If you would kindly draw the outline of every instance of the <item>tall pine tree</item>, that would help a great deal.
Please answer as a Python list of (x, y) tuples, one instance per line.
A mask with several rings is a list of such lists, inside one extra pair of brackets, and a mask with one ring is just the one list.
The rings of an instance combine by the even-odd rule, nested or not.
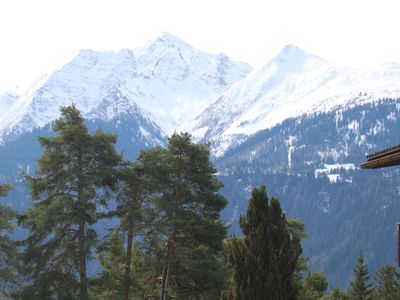
[[(209, 160), (209, 150), (207, 146), (192, 143), (189, 134), (174, 134), (169, 140), (169, 145), (167, 149), (159, 147), (143, 151), (135, 163), (126, 163), (121, 173), (121, 181), (116, 210), (113, 214), (120, 218), (119, 230), (120, 244), (124, 248), (124, 257), (117, 257), (122, 251), (110, 251), (121, 248), (108, 246), (103, 255), (113, 257), (113, 261), (125, 261), (124, 271), (117, 267), (118, 263), (111, 265), (102, 263), (106, 268), (103, 279), (111, 274), (116, 280), (114, 286), (109, 288), (108, 292), (123, 299), (129, 299), (137, 297), (131, 289), (145, 293), (145, 297), (165, 299), (175, 298), (180, 299), (197, 299), (201, 297), (217, 298), (225, 282), (225, 277), (221, 260), (219, 256), (226, 233), (226, 228), (219, 219), (219, 213), (226, 204), (226, 200), (217, 193), (221, 185), (215, 175), (216, 171)], [(142, 272), (135, 274), (136, 265), (142, 262)], [(146, 285), (138, 286), (145, 281)], [(139, 239), (133, 240), (136, 235)]]
[[(105, 205), (116, 182), (115, 170), (120, 161), (120, 157), (115, 150), (116, 135), (106, 134), (99, 130), (93, 133), (89, 132), (78, 109), (73, 105), (61, 108), (61, 117), (54, 122), (53, 130), (59, 134), (55, 137), (40, 137), (39, 141), (44, 149), (44, 153), (38, 161), (38, 171), (36, 177), (27, 177), (33, 200), (33, 206), (21, 219), (24, 226), (30, 231), (30, 235), (25, 241), (25, 263), (31, 267), (30, 273), (32, 285), (30, 298), (50, 299), (53, 297), (66, 299), (71, 298), (84, 300), (88, 299), (87, 264), (97, 236), (94, 226), (98, 220), (98, 209), (100, 205)], [(69, 295), (64, 295), (67, 290)]]
[(400, 275), (397, 271), (395, 267), (387, 265), (380, 268), (377, 273), (376, 279), (376, 283), (375, 298), (385, 300), (400, 299)]
[(193, 143), (189, 134), (175, 134), (169, 138), (168, 148), (163, 153), (159, 153), (160, 173), (167, 175), (161, 178), (160, 191), (160, 196), (155, 203), (161, 225), (159, 230), (160, 249), (163, 249), (161, 259), (163, 263), (162, 267), (160, 300), (165, 300), (173, 296), (179, 299), (198, 299), (198, 297), (207, 297), (216, 298), (225, 280), (221, 274), (220, 263), (218, 259), (218, 253), (222, 250), (223, 240), (226, 234), (226, 229), (219, 219), (220, 212), (226, 206), (226, 201), (218, 192), (222, 185), (216, 177), (216, 171), (210, 160), (210, 153), (207, 146)]
[[(126, 299), (126, 291), (124, 287), (126, 283), (126, 244), (124, 241), (124, 234), (117, 228), (102, 246), (102, 250), (99, 255), (99, 260), (104, 270), (99, 275), (91, 280), (92, 285), (92, 298), (97, 300), (122, 299)], [(138, 240), (134, 240), (131, 251), (131, 260), (129, 282), (129, 288), (128, 299), (133, 300), (141, 300), (150, 294), (154, 295), (154, 284), (153, 279), (157, 280), (152, 272), (152, 267), (154, 263), (153, 259), (147, 255), (146, 251)], [(154, 299), (158, 296), (155, 296), (147, 299)]]
[(303, 284), (299, 293), (299, 299), (306, 300), (318, 300), (323, 298), (324, 294), (328, 287), (328, 283), (323, 273), (319, 271), (313, 271), (308, 273), (308, 276), (303, 279)]
[(330, 290), (329, 294), (323, 299), (326, 300), (348, 300), (348, 293), (344, 291), (342, 291), (338, 285), (336, 286)]
[[(153, 154), (163, 150), (156, 148), (146, 151), (142, 151), (136, 163), (125, 161), (119, 175), (120, 182), (116, 208), (110, 215), (118, 217), (119, 221), (118, 229), (120, 238), (125, 242), (123, 274), (120, 274), (123, 279), (120, 283), (113, 286), (114, 289), (120, 291), (120, 297), (125, 300), (131, 299), (131, 287), (135, 282), (134, 277), (140, 275), (132, 273), (132, 266), (136, 263), (132, 261), (135, 241), (134, 239), (138, 237), (142, 240), (150, 235), (149, 233), (154, 225), (154, 211), (151, 201), (154, 193), (157, 192), (157, 181), (153, 172), (154, 165), (159, 163)], [(114, 242), (115, 240), (115, 232), (114, 235)]]
[[(15, 216), (15, 214), (10, 208), (0, 204), (0, 288), (3, 296), (7, 296), (10, 288), (11, 288), (16, 276), (16, 269), (15, 271), (16, 260), (15, 262), (17, 249), (15, 242), (10, 239), (9, 234), (14, 228), (12, 221)], [(0, 184), (0, 197), (5, 197), (11, 188), (10, 184)]]
[(373, 290), (373, 285), (369, 282), (370, 278), (369, 272), (362, 253), (360, 253), (358, 257), (357, 263), (353, 270), (354, 274), (354, 280), (350, 282), (349, 297), (350, 300), (367, 300), (371, 299)]
[(262, 187), (253, 189), (246, 214), (240, 218), (240, 226), (244, 234), (243, 238), (232, 238), (229, 244), (228, 251), (228, 257), (234, 269), (234, 278), (236, 290), (235, 295), (235, 299), (273, 300), (278, 299), (282, 300), (296, 299), (297, 292), (294, 275), (296, 270), (297, 263), (302, 251), (300, 243), (301, 232), (290, 233), (298, 225), (290, 229), (280, 206), (279, 200), (275, 198), (268, 199), (264, 185)]

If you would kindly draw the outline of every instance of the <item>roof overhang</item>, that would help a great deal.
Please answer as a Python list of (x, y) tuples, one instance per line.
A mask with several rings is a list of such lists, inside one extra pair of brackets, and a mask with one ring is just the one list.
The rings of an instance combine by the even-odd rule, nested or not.
[(361, 164), (360, 167), (363, 169), (372, 169), (388, 167), (398, 165), (400, 165), (400, 145), (384, 149), (375, 153), (368, 155), (367, 156), (367, 162)]
[(387, 167), (391, 166), (398, 165), (400, 164), (400, 152), (398, 153), (392, 154), (384, 157), (372, 160), (366, 162), (361, 164), (360, 167), (363, 169), (373, 169)]

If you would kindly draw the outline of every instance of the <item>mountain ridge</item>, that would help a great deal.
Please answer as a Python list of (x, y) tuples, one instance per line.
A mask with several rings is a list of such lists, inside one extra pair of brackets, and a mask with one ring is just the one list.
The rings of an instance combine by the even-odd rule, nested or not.
[(252, 72), (244, 79), (236, 83), (221, 95), (218, 100), (197, 117), (192, 126), (192, 131), (197, 139), (203, 141), (214, 140), (213, 151), (216, 156), (221, 156), (231, 147), (239, 144), (245, 139), (261, 130), (267, 129), (280, 123), (289, 118), (322, 111), (329, 111), (346, 105), (358, 105), (387, 97), (397, 98), (400, 94), (397, 82), (400, 80), (399, 72), (400, 64), (393, 64), (382, 65), (379, 69), (366, 70), (354, 69), (334, 66), (317, 56), (308, 53), (292, 45), (288, 45), (262, 68)]
[[(141, 151), (158, 145), (165, 146), (168, 133), (172, 130), (188, 130), (200, 142), (211, 142), (214, 164), (225, 187), (221, 192), (229, 201), (221, 219), (231, 226), (231, 233), (240, 234), (238, 218), (244, 212), (252, 187), (266, 184), (270, 194), (279, 198), (287, 216), (303, 219), (309, 238), (304, 240), (304, 254), (310, 256), (310, 265), (324, 271), (332, 284), (348, 282), (357, 251), (363, 251), (373, 271), (385, 263), (395, 263), (395, 224), (399, 203), (398, 168), (366, 171), (357, 168), (365, 154), (388, 146), (399, 138), (400, 88), (400, 64), (387, 63), (373, 69), (365, 70), (333, 66), (328, 62), (293, 45), (286, 46), (262, 68), (256, 70), (232, 61), (223, 54), (205, 54), (166, 34), (161, 39), (149, 42), (144, 48), (105, 53), (91, 50), (81, 50), (69, 64), (42, 78), (22, 98), (19, 92), (11, 92), (0, 97), (0, 135), (4, 142), (0, 146), (0, 182), (9, 182), (14, 186), (6, 203), (21, 212), (31, 205), (29, 192), (21, 174), (34, 174), (37, 158), (43, 153), (36, 136), (51, 136), (51, 121), (59, 116), (59, 106), (75, 102), (84, 115), (90, 130), (98, 128), (118, 135), (117, 149), (128, 159), (134, 160)], [(3, 127), (5, 120), (9, 126)]]
[(58, 117), (58, 107), (75, 103), (86, 118), (110, 119), (132, 109), (150, 121), (166, 136), (175, 131), (189, 131), (198, 142), (211, 142), (213, 155), (219, 157), (259, 131), (270, 128), (289, 118), (368, 102), (387, 97), (395, 98), (400, 96), (400, 89), (397, 84), (400, 80), (400, 64), (392, 63), (383, 64), (376, 68), (366, 70), (336, 66), (292, 44), (287, 45), (261, 68), (254, 70), (246, 63), (234, 62), (222, 53), (212, 54), (198, 51), (180, 38), (165, 32), (140, 48), (105, 52), (83, 49), (68, 63), (42, 78), (22, 96), (9, 92), (0, 96), (0, 142), (10, 140), (13, 136), (46, 125)]
[[(115, 52), (111, 51), (103, 52), (86, 49), (80, 50), (71, 61), (40, 80), (14, 102), (11, 103), (7, 94), (0, 96), (0, 117), (0, 140), (7, 140), (7, 137), (44, 126), (57, 118), (59, 107), (75, 103), (85, 117), (95, 117), (94, 111), (99, 104), (104, 105), (104, 99), (113, 99), (116, 89), (126, 100), (124, 109), (137, 105), (144, 114), (159, 126), (165, 135), (170, 134), (182, 119), (200, 112), (216, 95), (234, 82), (244, 77), (252, 68), (247, 64), (233, 61), (221, 54), (210, 54), (198, 51), (180, 39), (169, 34), (165, 33), (156, 39), (147, 43), (144, 47), (132, 50), (126, 49)], [(118, 111), (115, 103), (109, 101), (109, 111)]]

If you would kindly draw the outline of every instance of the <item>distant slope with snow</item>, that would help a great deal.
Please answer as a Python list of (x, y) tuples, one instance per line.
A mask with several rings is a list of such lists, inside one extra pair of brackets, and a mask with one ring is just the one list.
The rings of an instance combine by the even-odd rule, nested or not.
[(400, 139), (400, 98), (394, 99), (387, 98), (379, 101), (288, 119), (276, 126), (256, 133), (238, 146), (228, 151), (214, 161), (224, 186), (223, 192), (229, 203), (222, 216), (229, 222), (231, 234), (240, 234), (239, 216), (245, 212), (252, 187), (266, 185), (269, 195), (279, 198), (287, 216), (299, 218), (304, 221), (307, 238), (302, 241), (304, 254), (309, 257), (311, 266), (325, 273), (331, 285), (341, 284), (345, 288), (352, 276), (352, 269), (361, 250), (364, 254), (371, 274), (384, 265), (396, 263), (396, 224), (400, 209), (399, 193), (400, 189), (399, 182), (400, 168), (396, 167), (371, 170), (364, 170), (359, 168), (360, 163), (366, 161), (365, 155), (399, 143)]
[(208, 108), (192, 122), (191, 131), (198, 140), (212, 140), (214, 144), (214, 151), (217, 156), (222, 155), (228, 148), (236, 145), (249, 136), (263, 129), (271, 128), (289, 118), (320, 111), (328, 111), (341, 106), (363, 103), (381, 98), (400, 96), (400, 64), (385, 64), (376, 69), (368, 71), (356, 69), (335, 67), (317, 56), (308, 53), (293, 45), (288, 45), (275, 57), (259, 70), (254, 71), (243, 80), (233, 85), (230, 89), (223, 93), (215, 103)]
[(190, 131), (197, 141), (212, 143), (212, 151), (215, 156), (222, 156), (227, 150), (235, 147), (257, 132), (274, 126), (289, 118), (317, 112), (329, 111), (335, 108), (361, 104), (383, 98), (396, 98), (400, 96), (400, 64), (388, 63), (371, 70), (365, 70), (334, 66), (324, 60), (293, 45), (288, 45), (262, 68), (253, 72), (249, 64), (233, 61), (223, 54), (211, 54), (198, 51), (177, 37), (165, 33), (139, 49), (125, 49), (118, 52), (100, 52), (89, 50), (82, 50), (68, 63), (49, 75), (42, 78), (26, 92), (21, 95), (11, 92), (0, 96), (0, 141), (10, 140), (13, 136), (44, 126), (58, 117), (59, 107), (75, 103), (86, 118), (93, 119), (111, 120), (120, 115), (130, 113), (132, 117), (143, 119), (154, 128), (165, 136), (175, 131)]
[(86, 118), (89, 129), (99, 128), (118, 135), (117, 149), (123, 152), (125, 158), (135, 159), (142, 149), (166, 144), (166, 135), (175, 130), (189, 130), (198, 141), (212, 141), (213, 161), (225, 186), (222, 192), (229, 202), (221, 218), (229, 223), (231, 233), (241, 234), (237, 220), (245, 210), (252, 187), (266, 184), (270, 195), (279, 197), (288, 216), (298, 217), (304, 221), (309, 238), (303, 242), (305, 255), (310, 256), (310, 265), (324, 271), (332, 284), (348, 282), (358, 252), (363, 251), (369, 266), (374, 270), (386, 263), (395, 263), (396, 222), (400, 208), (398, 179), (400, 172), (399, 168), (368, 171), (357, 168), (365, 154), (399, 143), (400, 137), (400, 64), (388, 63), (369, 71), (335, 66), (292, 45), (287, 46), (261, 69), (253, 71), (247, 64), (235, 62), (222, 54), (208, 54), (196, 50), (180, 39), (166, 33), (138, 49), (115, 52), (80, 51), (71, 61), (54, 72), (41, 78), (27, 92), (11, 91), (0, 96), (0, 180), (14, 186), (5, 202), (18, 211), (22, 211), (31, 205), (26, 184), (21, 175), (35, 171), (37, 158), (43, 153), (36, 137), (54, 134), (49, 123), (59, 117), (59, 106), (75, 103)]
[(21, 133), (44, 126), (59, 116), (59, 107), (75, 103), (86, 118), (111, 119), (130, 110), (134, 110), (153, 122), (165, 134), (169, 134), (188, 118), (193, 118), (212, 102), (216, 96), (237, 81), (244, 78), (252, 69), (248, 64), (234, 62), (222, 54), (208, 54), (196, 50), (182, 40), (167, 33), (165, 33), (156, 39), (147, 43), (143, 48), (131, 50), (127, 49), (116, 52), (100, 52), (89, 50), (83, 50), (70, 62), (53, 73), (41, 79), (24, 94), (16, 99), (8, 95), (0, 97), (0, 139), (5, 140), (8, 136)]

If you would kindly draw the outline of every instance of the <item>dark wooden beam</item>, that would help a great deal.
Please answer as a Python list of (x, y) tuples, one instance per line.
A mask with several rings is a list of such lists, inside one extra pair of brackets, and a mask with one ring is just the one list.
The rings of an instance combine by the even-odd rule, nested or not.
[(397, 261), (399, 268), (400, 266), (400, 224), (398, 221), (397, 226)]
[(400, 164), (400, 151), (396, 153), (390, 154), (385, 156), (381, 156), (378, 158), (369, 160), (366, 162), (361, 164), (360, 167), (363, 169), (373, 169), (387, 167), (391, 166), (398, 165)]

